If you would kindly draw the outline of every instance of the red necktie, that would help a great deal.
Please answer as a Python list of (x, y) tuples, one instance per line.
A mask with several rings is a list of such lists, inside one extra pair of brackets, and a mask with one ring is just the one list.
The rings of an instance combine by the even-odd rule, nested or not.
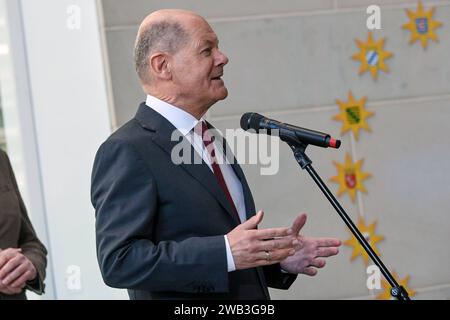
[(208, 128), (205, 122), (203, 120), (201, 123), (201, 133), (203, 142), (207, 150), (210, 157), (211, 167), (212, 165), (213, 172), (230, 203), (233, 211), (240, 222), (239, 215), (227, 186), (221, 170), (219, 164), (218, 166), (217, 160), (215, 154), (214, 144), (212, 142), (214, 141), (214, 137), (211, 137), (209, 133), (207, 132)]

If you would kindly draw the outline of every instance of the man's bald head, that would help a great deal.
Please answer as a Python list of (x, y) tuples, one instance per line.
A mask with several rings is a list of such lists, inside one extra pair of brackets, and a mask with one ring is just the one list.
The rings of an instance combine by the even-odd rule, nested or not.
[(142, 83), (147, 84), (151, 81), (149, 71), (149, 57), (155, 52), (162, 52), (170, 54), (174, 54), (184, 46), (189, 40), (189, 34), (186, 25), (190, 19), (204, 19), (191, 11), (172, 9), (165, 9), (156, 11), (147, 16), (140, 25), (135, 45), (134, 53), (135, 67), (140, 79)]

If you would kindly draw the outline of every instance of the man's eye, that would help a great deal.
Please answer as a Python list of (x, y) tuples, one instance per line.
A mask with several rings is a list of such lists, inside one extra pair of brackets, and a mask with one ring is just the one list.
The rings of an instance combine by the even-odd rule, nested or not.
[(211, 54), (212, 50), (211, 48), (207, 48), (202, 50), (202, 54), (209, 55)]

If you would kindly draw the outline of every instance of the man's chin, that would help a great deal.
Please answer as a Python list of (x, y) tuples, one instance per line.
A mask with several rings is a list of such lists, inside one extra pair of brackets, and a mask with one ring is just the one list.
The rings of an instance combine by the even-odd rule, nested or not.
[(224, 88), (222, 89), (220, 94), (218, 96), (218, 100), (225, 100), (223, 99), (227, 98), (228, 94), (228, 91), (226, 87), (222, 87)]

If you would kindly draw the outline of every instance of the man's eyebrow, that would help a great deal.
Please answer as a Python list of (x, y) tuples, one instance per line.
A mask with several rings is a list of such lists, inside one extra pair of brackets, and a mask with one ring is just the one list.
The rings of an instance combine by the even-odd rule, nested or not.
[(215, 39), (213, 40), (215, 41), (213, 41), (209, 39), (207, 39), (201, 40), (201, 45), (206, 44), (211, 45), (215, 46), (213, 45), (218, 45), (219, 41), (217, 38)]

